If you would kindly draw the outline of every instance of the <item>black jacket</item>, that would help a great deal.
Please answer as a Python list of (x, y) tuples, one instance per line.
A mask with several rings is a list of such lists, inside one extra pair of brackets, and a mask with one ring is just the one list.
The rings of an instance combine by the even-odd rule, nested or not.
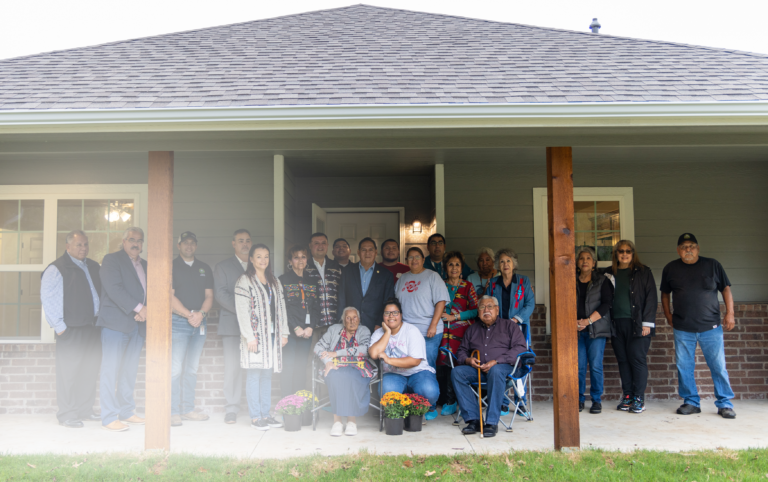
[[(612, 283), (611, 279), (596, 271), (592, 271), (592, 278), (587, 288), (585, 313), (588, 317), (603, 304), (608, 302), (608, 308), (605, 315), (597, 321), (590, 324), (587, 328), (590, 334), (590, 338), (607, 338), (612, 336), (613, 332), (613, 327), (611, 321), (611, 309), (612, 299), (607, 301), (602, 299), (602, 287), (604, 283)], [(577, 276), (576, 282), (577, 300), (579, 299), (579, 281)], [(612, 285), (610, 289), (612, 294)]]
[[(658, 306), (657, 291), (654, 277), (650, 268), (647, 266), (641, 269), (635, 267), (630, 275), (630, 293), (631, 311), (633, 323), (633, 332), (635, 337), (642, 337), (642, 333), (643, 323), (653, 323), (654, 325), (651, 329), (651, 336), (655, 336), (655, 318)], [(608, 268), (606, 272), (612, 275), (612, 269)]]
[(374, 264), (372, 277), (365, 295), (363, 297), (359, 263), (351, 263), (345, 268), (339, 298), (339, 317), (346, 307), (351, 306), (359, 309), (361, 318), (360, 323), (374, 333), (375, 325), (381, 325), (383, 317), (384, 304), (387, 299), (394, 297), (394, 280), (391, 272), (378, 264)]
[[(146, 304), (146, 294), (129, 255), (122, 249), (116, 252), (108, 254), (104, 257), (100, 270), (102, 289), (100, 300), (100, 311), (96, 325), (125, 333), (131, 333), (138, 326), (141, 337), (146, 337), (146, 323), (134, 321), (135, 312), (133, 311), (138, 304)], [(147, 262), (142, 258), (140, 262), (144, 270), (145, 276), (147, 272)]]
[[(283, 287), (283, 291), (286, 302), (286, 310), (288, 318), (287, 322), (289, 327), (290, 336), (295, 337), (295, 327), (306, 328), (312, 328), (316, 327), (320, 318), (320, 309), (318, 298), (317, 286), (307, 279), (306, 269), (301, 279), (290, 267), (279, 279)], [(306, 315), (310, 314), (310, 324), (306, 324)], [(304, 293), (303, 302), (302, 299), (302, 289)]]

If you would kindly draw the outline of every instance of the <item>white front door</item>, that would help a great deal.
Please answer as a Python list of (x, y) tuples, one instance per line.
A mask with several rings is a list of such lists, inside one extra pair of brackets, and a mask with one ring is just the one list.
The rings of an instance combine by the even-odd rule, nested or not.
[[(381, 243), (387, 239), (400, 240), (400, 225), (399, 212), (386, 212), (382, 213), (374, 212), (328, 212), (326, 216), (326, 233), (329, 239), (329, 244), (333, 243), (335, 239), (342, 238), (348, 240), (351, 250), (350, 261), (355, 262), (359, 261), (357, 256), (358, 244), (361, 239), (368, 237), (372, 238), (376, 242), (379, 253), (381, 252)], [(381, 262), (380, 253), (375, 261)], [(329, 245), (329, 255), (333, 247)]]

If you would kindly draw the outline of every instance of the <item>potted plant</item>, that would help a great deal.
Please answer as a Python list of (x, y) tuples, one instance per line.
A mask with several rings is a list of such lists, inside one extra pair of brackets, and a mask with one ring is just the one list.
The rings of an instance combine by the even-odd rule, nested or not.
[(410, 399), (411, 403), (408, 407), (408, 414), (404, 421), (404, 428), (406, 431), (415, 432), (421, 431), (425, 415), (431, 406), (427, 399), (421, 396), (414, 394), (407, 394), (406, 396)]
[(314, 396), (312, 392), (307, 390), (299, 390), (294, 394), (307, 400), (307, 408), (301, 415), (301, 426), (308, 426), (312, 425), (312, 420), (313, 414), (311, 410), (313, 398), (315, 403), (319, 402), (318, 401), (318, 397)]
[(289, 395), (280, 400), (276, 406), (276, 412), (283, 416), (284, 428), (287, 431), (301, 431), (301, 413), (305, 411), (307, 407), (307, 401), (305, 398), (295, 395)]
[(402, 435), (404, 426), (404, 419), (407, 415), (408, 409), (412, 402), (407, 396), (397, 392), (387, 392), (381, 399), (381, 405), (384, 411), (385, 417), (384, 422), (387, 435)]

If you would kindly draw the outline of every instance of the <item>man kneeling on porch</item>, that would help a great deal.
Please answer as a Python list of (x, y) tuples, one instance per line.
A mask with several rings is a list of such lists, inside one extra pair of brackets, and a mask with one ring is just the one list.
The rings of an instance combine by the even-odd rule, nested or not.
[[(496, 434), (505, 392), (507, 376), (512, 372), (517, 357), (527, 349), (525, 337), (515, 321), (500, 318), (497, 298), (486, 295), (481, 298), (478, 305), (479, 316), (482, 323), (475, 323), (466, 330), (457, 352), (458, 366), (452, 370), (451, 378), (463, 418), (468, 425), (461, 431), (465, 434), (473, 434), (479, 431), (482, 420), (477, 394), (472, 389), (470, 385), (478, 381), (478, 367), (481, 372), (481, 379), (486, 384), (484, 391), (487, 398), (488, 407), (483, 430), (484, 437), (492, 437)], [(476, 349), (479, 353), (479, 360), (471, 355)]]

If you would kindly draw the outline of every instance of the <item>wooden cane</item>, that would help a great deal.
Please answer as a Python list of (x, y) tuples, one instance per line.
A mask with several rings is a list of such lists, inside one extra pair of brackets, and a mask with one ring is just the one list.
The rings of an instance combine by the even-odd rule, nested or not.
[(480, 359), (479, 350), (474, 350), (470, 356), (474, 358), (476, 354), (478, 356), (476, 357), (478, 364), (478, 395), (479, 407), (480, 429), (480, 433), (482, 439), (484, 437), (483, 428), (484, 423), (482, 411), (483, 411), (482, 406), (482, 398), (481, 394), (482, 390), (481, 385), (481, 372), (479, 364), (480, 364)]

